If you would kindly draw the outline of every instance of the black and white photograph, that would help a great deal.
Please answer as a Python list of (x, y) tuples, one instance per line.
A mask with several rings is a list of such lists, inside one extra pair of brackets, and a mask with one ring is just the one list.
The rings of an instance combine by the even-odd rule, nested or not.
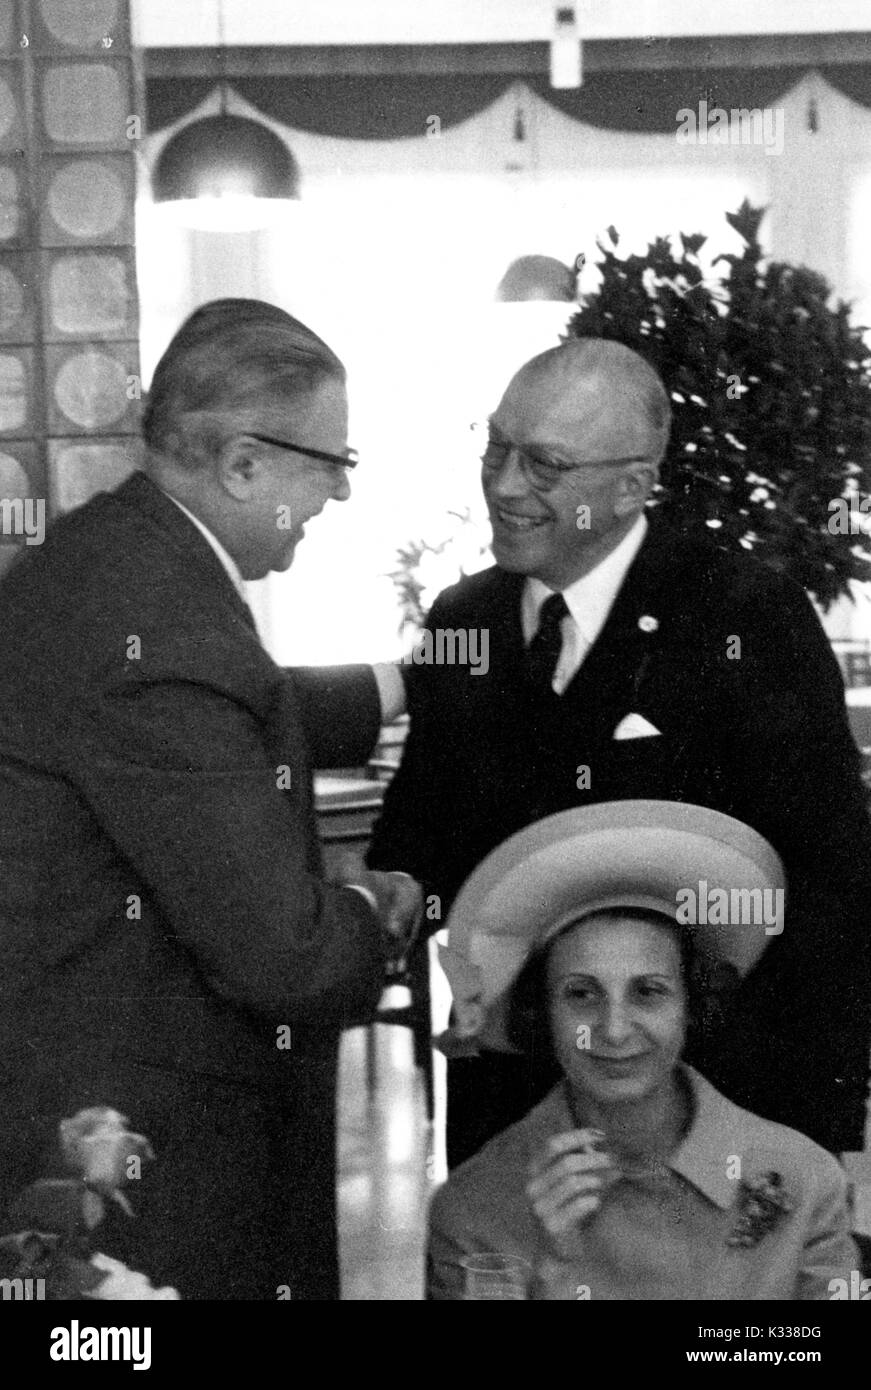
[[(871, 17), (867, 0), (577, 0), (0, 0), (0, 1303), (29, 1363), (58, 1374), (99, 1361), (164, 1375), (185, 1327), (208, 1326), (228, 1343), (270, 1302), (265, 1334), (306, 1326), (298, 1302), (569, 1301), (599, 1349), (657, 1324), (675, 1364), (803, 1362), (829, 1368), (860, 1324), (819, 1304), (871, 1301)], [(165, 1313), (156, 1303), (236, 1305)]]

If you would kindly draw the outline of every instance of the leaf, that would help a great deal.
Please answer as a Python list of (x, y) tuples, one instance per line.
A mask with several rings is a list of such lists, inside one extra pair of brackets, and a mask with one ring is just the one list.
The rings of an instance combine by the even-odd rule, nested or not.
[[(827, 606), (856, 575), (867, 579), (871, 568), (871, 539), (865, 535), (831, 536), (827, 530), (829, 498), (842, 495), (848, 481), (863, 495), (871, 489), (867, 460), (871, 455), (871, 357), (859, 324), (851, 324), (848, 305), (829, 303), (829, 285), (815, 270), (765, 260), (757, 238), (765, 210), (745, 202), (726, 219), (744, 240), (741, 253), (719, 255), (706, 275), (695, 258), (705, 241), (701, 234), (681, 234), (677, 250), (663, 237), (654, 238), (643, 256), (620, 257), (600, 243), (599, 288), (585, 296), (567, 329), (570, 336), (608, 337), (641, 352), (660, 373), (672, 402), (672, 436), (655, 501), (683, 529), (713, 535), (707, 521), (718, 520), (717, 543), (729, 549), (750, 548), (773, 568), (791, 575)], [(766, 491), (755, 493), (757, 479), (764, 479)], [(736, 377), (740, 390), (727, 394)]]
[(754, 208), (746, 198), (736, 213), (726, 213), (726, 220), (745, 241), (749, 246), (757, 242), (759, 228), (767, 208)]
[(708, 239), (706, 235), (700, 233), (692, 234), (680, 233), (681, 240), (686, 254), (696, 256)]

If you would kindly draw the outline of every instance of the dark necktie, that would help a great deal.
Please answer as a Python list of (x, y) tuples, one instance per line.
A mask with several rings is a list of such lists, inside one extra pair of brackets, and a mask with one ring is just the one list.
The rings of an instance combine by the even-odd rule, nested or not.
[(554, 593), (542, 605), (539, 615), (539, 626), (526, 652), (526, 663), (528, 676), (537, 694), (553, 695), (552, 681), (562, 648), (561, 622), (569, 611), (562, 593)]

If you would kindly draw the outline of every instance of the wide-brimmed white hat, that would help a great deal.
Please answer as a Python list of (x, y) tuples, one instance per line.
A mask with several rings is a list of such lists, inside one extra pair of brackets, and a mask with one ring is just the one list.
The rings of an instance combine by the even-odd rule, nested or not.
[(451, 1037), (511, 1051), (505, 1029), (512, 986), (528, 957), (569, 924), (596, 911), (611, 908), (642, 908), (663, 913), (691, 931), (698, 951), (713, 960), (731, 963), (742, 977), (759, 958), (771, 937), (782, 932), (786, 882), (782, 863), (770, 843), (747, 825), (712, 809), (677, 802), (636, 800), (601, 803), (562, 812), (530, 825), (501, 844), (479, 865), (460, 890), (447, 919), (448, 943), (439, 953), (455, 999)]

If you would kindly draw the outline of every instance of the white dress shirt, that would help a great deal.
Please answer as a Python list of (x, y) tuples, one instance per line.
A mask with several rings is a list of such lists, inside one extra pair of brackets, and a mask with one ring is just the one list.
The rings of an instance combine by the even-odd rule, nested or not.
[(203, 536), (218, 558), (233, 584), (242, 601), (248, 606), (245, 588), (245, 582), (237, 565), (218, 539), (203, 522), (173, 495), (161, 489), (164, 493), (184, 514), (193, 523)]
[[(646, 536), (648, 524), (642, 512), (619, 544), (593, 569), (562, 591), (569, 613), (562, 621), (562, 649), (555, 669), (552, 686), (556, 694), (561, 695), (580, 668), (586, 656), (602, 629), (628, 571)], [(524, 640), (528, 646), (538, 629), (541, 607), (554, 591), (539, 579), (529, 578), (525, 585), (522, 598), (521, 615)]]

